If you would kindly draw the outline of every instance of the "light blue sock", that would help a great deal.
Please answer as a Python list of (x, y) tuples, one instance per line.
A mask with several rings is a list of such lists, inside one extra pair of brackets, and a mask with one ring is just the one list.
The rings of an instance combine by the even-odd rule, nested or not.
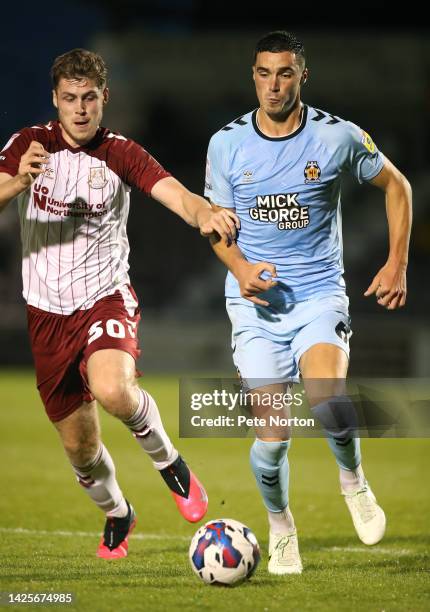
[(280, 512), (284, 510), (288, 504), (289, 468), (287, 453), (290, 445), (290, 441), (272, 442), (267, 442), (256, 439), (251, 447), (250, 456), (251, 466), (259, 489), (263, 498), (264, 503), (267, 509), (272, 512)]
[(357, 431), (358, 423), (356, 411), (353, 403), (347, 395), (333, 397), (313, 407), (312, 411), (318, 418), (325, 431), (328, 443), (336, 459), (337, 464), (342, 468), (350, 471), (354, 470), (360, 465), (361, 461), (360, 440), (357, 436)]

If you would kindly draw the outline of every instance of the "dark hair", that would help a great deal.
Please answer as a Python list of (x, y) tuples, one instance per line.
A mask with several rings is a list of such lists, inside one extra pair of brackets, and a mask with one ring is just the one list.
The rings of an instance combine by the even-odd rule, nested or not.
[(94, 80), (98, 87), (101, 88), (106, 84), (107, 74), (107, 68), (101, 56), (96, 53), (84, 49), (78, 48), (67, 52), (57, 57), (54, 61), (51, 71), (51, 77), (54, 89), (56, 89), (61, 78), (70, 79), (74, 79), (85, 78)]
[(269, 51), (267, 52), (277, 53), (287, 51), (294, 53), (302, 60), (304, 68), (305, 62), (305, 50), (302, 42), (293, 34), (288, 31), (277, 31), (271, 32), (265, 35), (257, 42), (254, 53), (253, 65), (255, 65), (258, 53)]

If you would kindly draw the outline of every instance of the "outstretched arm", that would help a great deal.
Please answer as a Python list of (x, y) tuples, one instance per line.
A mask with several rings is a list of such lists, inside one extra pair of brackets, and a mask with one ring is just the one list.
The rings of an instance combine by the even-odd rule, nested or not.
[(158, 181), (153, 187), (151, 191), (151, 196), (169, 209), (177, 214), (190, 225), (200, 229), (202, 236), (209, 236), (215, 231), (225, 243), (232, 243), (236, 234), (236, 228), (239, 228), (239, 220), (233, 211), (225, 209), (214, 210), (205, 199), (191, 192), (187, 189), (178, 181), (172, 177), (167, 177)]
[[(268, 306), (270, 303), (257, 297), (258, 294), (267, 290), (276, 285), (276, 281), (272, 280), (276, 277), (276, 270), (275, 265), (267, 262), (261, 262), (254, 264), (249, 262), (235, 242), (226, 243), (220, 240), (219, 236), (212, 234), (209, 238), (212, 247), (218, 258), (221, 260), (237, 279), (240, 287), (241, 296), (258, 305)], [(259, 277), (264, 271), (268, 272), (271, 278), (264, 280)], [(212, 208), (217, 211), (226, 210), (212, 203)]]
[(375, 294), (379, 304), (391, 311), (405, 305), (407, 292), (406, 277), (409, 243), (412, 220), (412, 192), (410, 184), (397, 168), (386, 158), (385, 163), (381, 171), (370, 183), (383, 190), (386, 196), (386, 210), (389, 232), (389, 252), (387, 261), (383, 267), (378, 271), (364, 295), (367, 296)]

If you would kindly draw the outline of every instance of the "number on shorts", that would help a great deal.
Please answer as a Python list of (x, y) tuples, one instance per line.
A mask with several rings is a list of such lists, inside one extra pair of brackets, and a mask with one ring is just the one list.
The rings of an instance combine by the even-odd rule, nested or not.
[(131, 321), (128, 319), (126, 319), (128, 330), (131, 337), (134, 338), (136, 337), (136, 332), (137, 322)]
[[(110, 318), (106, 323), (106, 330), (103, 329), (103, 321), (101, 320), (92, 324), (88, 332), (89, 335), (88, 344), (90, 344), (102, 336), (105, 331), (110, 337), (122, 339), (126, 337), (126, 330), (122, 322)], [(137, 334), (135, 329), (137, 324), (131, 321), (127, 320), (128, 325), (127, 325), (130, 336), (134, 338)]]
[(112, 319), (109, 319), (106, 324), (106, 331), (108, 335), (114, 338), (125, 338), (125, 334), (126, 336), (124, 325), (120, 322), (116, 320)]

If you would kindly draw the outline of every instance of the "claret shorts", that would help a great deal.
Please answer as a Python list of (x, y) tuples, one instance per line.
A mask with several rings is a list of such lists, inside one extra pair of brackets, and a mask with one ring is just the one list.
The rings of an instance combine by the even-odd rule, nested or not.
[(68, 316), (46, 312), (28, 304), (27, 313), (29, 334), (36, 372), (37, 386), (49, 419), (54, 422), (62, 420), (80, 406), (84, 401), (88, 402), (94, 399), (88, 386), (87, 373), (87, 363), (91, 354), (100, 349), (118, 349), (129, 353), (136, 360), (140, 354), (137, 335), (140, 313), (135, 293), (131, 287), (125, 286), (111, 295), (102, 298), (87, 310), (78, 310)]

